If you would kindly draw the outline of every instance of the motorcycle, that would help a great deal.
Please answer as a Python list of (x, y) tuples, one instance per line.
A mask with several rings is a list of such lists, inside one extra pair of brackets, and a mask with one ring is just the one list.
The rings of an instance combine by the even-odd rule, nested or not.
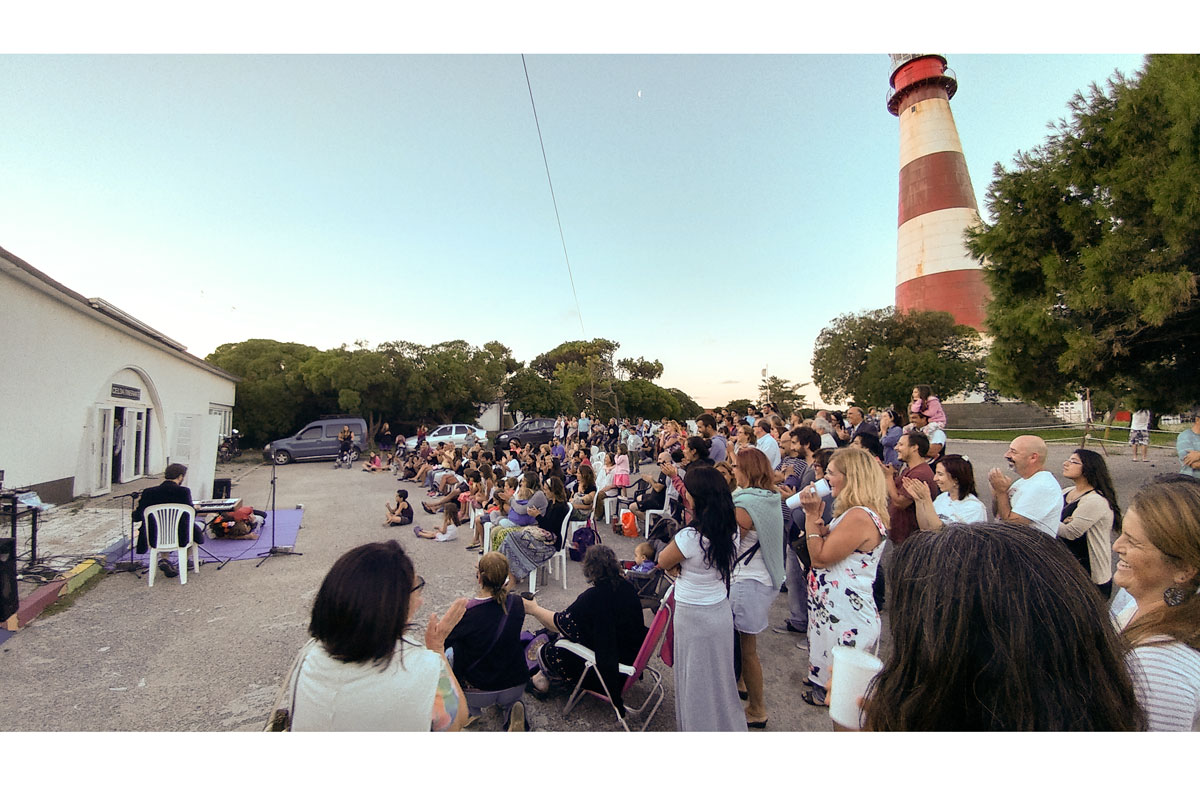
[(223, 436), (218, 447), (218, 460), (222, 463), (227, 463), (241, 455), (240, 444), (240, 435), (238, 429), (233, 429), (231, 435)]

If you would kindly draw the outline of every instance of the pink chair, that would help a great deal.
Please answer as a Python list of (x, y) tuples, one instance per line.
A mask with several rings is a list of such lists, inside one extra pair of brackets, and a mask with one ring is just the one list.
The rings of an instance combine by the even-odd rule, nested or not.
[[(635, 708), (626, 707), (626, 715), (631, 713), (640, 717), (645, 713), (644, 720), (638, 731), (645, 731), (664, 699), (665, 693), (661, 673), (648, 665), (649, 660), (665, 635), (670, 623), (673, 606), (668, 602), (673, 595), (674, 585), (670, 585), (632, 665), (619, 664), (619, 672), (626, 677), (622, 692), (626, 696), (643, 674), (648, 675), (653, 683), (649, 693), (641, 705)], [(597, 668), (595, 652), (591, 649), (561, 637), (554, 645), (574, 654), (584, 661), (584, 669), (564, 708), (564, 716), (568, 715), (585, 693), (609, 703), (624, 729), (630, 731), (629, 725), (619, 711)], [(594, 673), (604, 689), (604, 694), (584, 689), (583, 685), (589, 671)]]

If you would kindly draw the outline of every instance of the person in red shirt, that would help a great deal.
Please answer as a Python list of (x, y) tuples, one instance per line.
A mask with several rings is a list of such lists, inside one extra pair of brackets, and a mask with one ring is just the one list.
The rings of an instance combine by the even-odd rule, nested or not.
[(883, 553), (874, 586), (875, 599), (878, 608), (883, 609), (885, 596), (884, 575), (891, 562), (894, 548), (902, 543), (911, 534), (919, 530), (914, 499), (903, 486), (902, 479), (907, 478), (924, 482), (929, 488), (931, 498), (935, 498), (941, 491), (935, 482), (933, 470), (926, 462), (930, 446), (928, 436), (918, 431), (911, 431), (901, 436), (894, 449), (903, 466), (898, 473), (893, 466), (882, 466), (889, 479), (887, 483), (889, 496), (888, 510), (890, 519), (888, 543)]

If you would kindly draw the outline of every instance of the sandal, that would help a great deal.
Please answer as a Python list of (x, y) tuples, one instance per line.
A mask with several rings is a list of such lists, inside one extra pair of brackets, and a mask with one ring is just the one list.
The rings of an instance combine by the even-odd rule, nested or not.
[(809, 690), (801, 694), (801, 699), (808, 705), (816, 707), (828, 707), (828, 703), (815, 701), (813, 690)]
[(421, 506), (426, 513), (431, 515), (435, 513), (434, 511), (429, 508), (428, 504), (424, 501), (422, 501)]

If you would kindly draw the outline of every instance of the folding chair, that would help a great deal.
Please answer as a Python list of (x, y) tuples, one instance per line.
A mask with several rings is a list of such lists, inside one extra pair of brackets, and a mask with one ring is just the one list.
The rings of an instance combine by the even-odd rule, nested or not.
[[(649, 659), (665, 635), (671, 619), (671, 607), (668, 602), (674, 590), (673, 583), (667, 590), (632, 666), (619, 664), (619, 672), (626, 677), (622, 692), (623, 696), (638, 682), (643, 674), (649, 675), (653, 683), (648, 695), (639, 707), (633, 708), (626, 707), (626, 713), (645, 714), (644, 722), (638, 730), (645, 731), (664, 699), (665, 693), (661, 673), (648, 665)], [(564, 708), (564, 717), (570, 713), (584, 693), (608, 701), (625, 731), (631, 731), (625, 718), (620, 714), (610, 692), (598, 670), (594, 651), (575, 642), (560, 637), (554, 645), (574, 654), (584, 661), (584, 670)], [(582, 688), (589, 671), (594, 673), (604, 690), (604, 694)], [(653, 701), (653, 706), (646, 710)]]
[[(152, 587), (155, 579), (158, 558), (170, 551), (176, 551), (181, 585), (187, 584), (187, 554), (191, 552), (195, 572), (199, 572), (199, 553), (194, 526), (194, 510), (191, 506), (183, 504), (158, 504), (146, 508), (143, 513), (148, 540), (153, 537), (155, 544), (149, 549), (149, 568), (148, 586)], [(189, 544), (183, 546), (179, 545), (179, 534), (181, 529), (189, 533)]]

